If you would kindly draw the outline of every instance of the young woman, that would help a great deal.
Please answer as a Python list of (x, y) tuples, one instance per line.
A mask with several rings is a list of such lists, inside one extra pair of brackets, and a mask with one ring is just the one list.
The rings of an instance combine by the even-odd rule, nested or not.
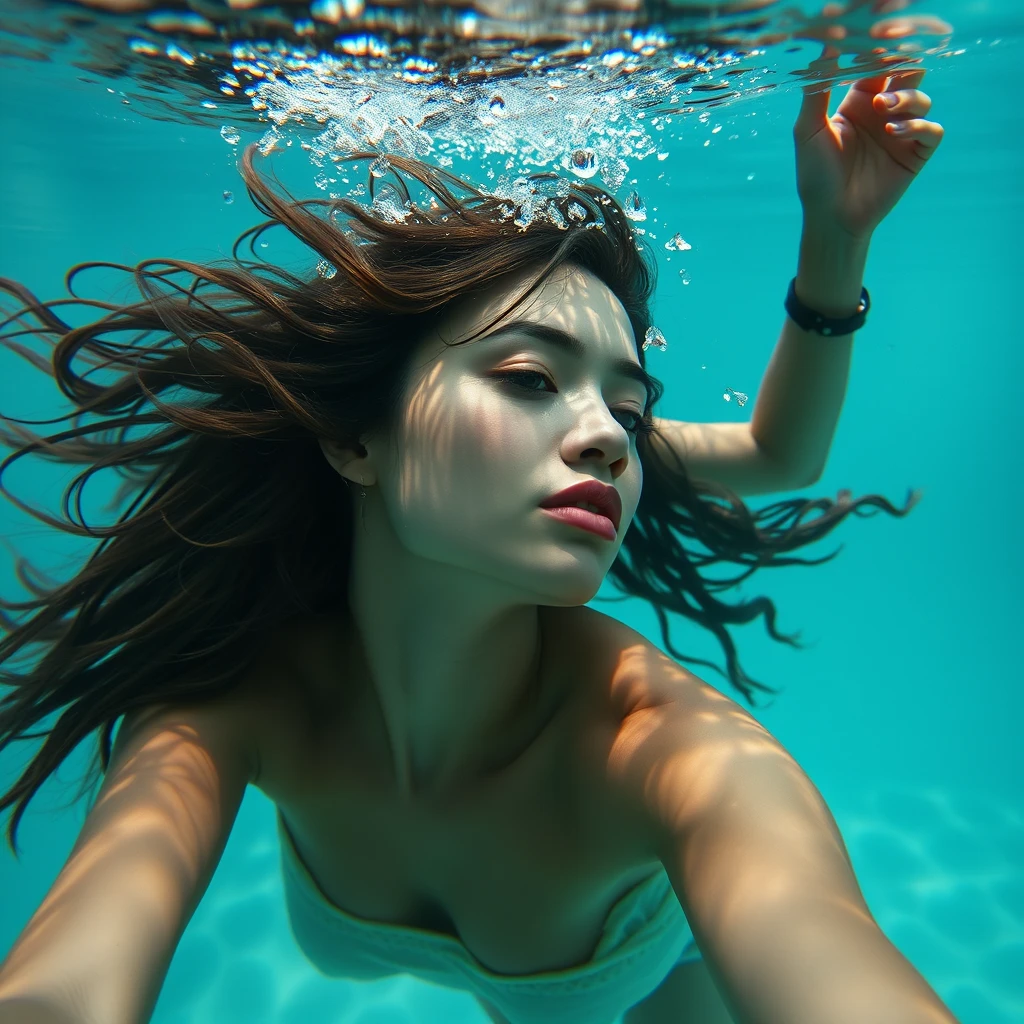
[[(761, 617), (777, 640), (771, 601), (723, 602), (699, 570), (722, 560), (752, 571), (822, 537), (849, 514), (872, 508), (903, 515), (882, 498), (786, 501), (752, 514), (739, 496), (808, 486), (820, 475), (842, 400), (869, 238), (942, 138), (916, 71), (858, 81), (830, 120), (827, 92), (806, 93), (794, 134), (805, 230), (786, 322), (750, 424), (691, 425), (652, 417), (663, 387), (643, 368), (653, 276), (616, 201), (592, 185), (534, 182), (542, 210), (524, 230), (511, 207), (419, 162), (394, 158), (397, 204), (290, 203), (269, 188), (245, 153), (241, 172), (267, 223), (287, 228), (325, 261), (312, 281), (257, 262), (141, 264), (134, 272), (141, 299), (74, 329), (12, 280), (2, 286), (24, 304), (5, 324), (4, 344), (49, 370), (17, 337), (57, 338), (51, 371), (78, 408), (73, 429), (41, 439), (12, 423), (7, 442), (90, 468), (117, 467), (135, 498), (113, 526), (84, 526), (29, 511), (54, 526), (103, 541), (71, 582), (46, 589), (18, 567), (37, 599), (4, 607), (36, 615), (20, 623), (8, 614), (0, 661), (41, 642), (44, 656), (33, 667), (4, 673), (0, 744), (45, 734), (45, 742), (3, 799), (12, 851), (25, 805), (76, 744), (98, 729), (104, 778), (66, 865), (0, 968), (0, 1021), (140, 1022), (149, 1019), (174, 949), (216, 867), (248, 783), (277, 803), (286, 897), (296, 941), (324, 974), (363, 979), (403, 972), (473, 992), (495, 1022), (645, 1022), (950, 1022), (948, 1010), (874, 923), (827, 805), (793, 759), (747, 712), (621, 623), (586, 606), (606, 576), (655, 607), (669, 652), (666, 610), (688, 617), (720, 639), (730, 680), (748, 701), (759, 687), (741, 668), (727, 627)], [(80, 353), (108, 376), (102, 384), (70, 369)]]

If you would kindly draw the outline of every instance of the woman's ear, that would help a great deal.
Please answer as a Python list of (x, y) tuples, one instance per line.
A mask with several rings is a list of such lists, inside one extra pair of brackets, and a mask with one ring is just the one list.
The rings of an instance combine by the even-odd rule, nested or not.
[(365, 486), (374, 483), (374, 474), (370, 466), (370, 457), (365, 447), (360, 444), (361, 456), (352, 448), (338, 441), (323, 438), (319, 438), (318, 443), (326, 459), (333, 469), (345, 479)]

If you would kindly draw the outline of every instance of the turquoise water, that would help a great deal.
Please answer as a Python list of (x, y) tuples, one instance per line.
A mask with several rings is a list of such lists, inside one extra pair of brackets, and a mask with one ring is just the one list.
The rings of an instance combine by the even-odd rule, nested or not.
[[(1014, 636), (1021, 617), (1021, 404), (1014, 385), (1024, 370), (1018, 314), (1023, 156), (1016, 96), (1024, 21), (1016, 5), (957, 1), (929, 7), (956, 25), (960, 55), (930, 61), (924, 87), (947, 134), (939, 153), (875, 235), (866, 277), (874, 310), (858, 338), (848, 396), (827, 471), (812, 492), (880, 492), (899, 502), (909, 486), (924, 489), (923, 501), (908, 519), (851, 521), (837, 535), (844, 553), (825, 566), (767, 574), (746, 586), (778, 601), (783, 630), (800, 629), (809, 647), (800, 653), (770, 642), (755, 628), (737, 633), (748, 671), (784, 691), (756, 715), (790, 750), (823, 793), (843, 831), (868, 903), (883, 929), (965, 1024), (1007, 1024), (1024, 1019), (1024, 762), (1017, 730), (1024, 706)], [(3, 160), (0, 164), (0, 275), (18, 278), (45, 297), (57, 297), (66, 267), (87, 259), (132, 263), (147, 257), (219, 258), (257, 217), (234, 170), (235, 152), (213, 127), (151, 119), (58, 60), (48, 64), (1, 63)], [(653, 231), (681, 232), (693, 249), (663, 259), (654, 319), (668, 338), (667, 352), (648, 351), (649, 366), (668, 386), (659, 414), (689, 420), (746, 419), (783, 320), (782, 299), (795, 267), (801, 215), (793, 178), (790, 130), (800, 99), (791, 91), (776, 91), (715, 111), (707, 125), (691, 118), (675, 135), (665, 160), (636, 162), (629, 175), (659, 220)], [(215, 877), (178, 947), (152, 1020), (292, 1024), (470, 1024), (484, 1019), (471, 998), (401, 977), (367, 985), (324, 980), (303, 960), (290, 937), (283, 905), (272, 804), (250, 789)], [(7, 950), (59, 872), (82, 821), (82, 807), (60, 811), (91, 751), (79, 750), (31, 806), (20, 833), (22, 862), (0, 850), (0, 955)], [(6, 414), (43, 417), (58, 404), (39, 375), (5, 352), (0, 358), (0, 403)], [(39, 564), (52, 566), (75, 550), (3, 506), (0, 529)], [(69, 477), (26, 461), (5, 480), (21, 497), (55, 506)], [(314, 169), (295, 146), (273, 155), (274, 168), (296, 193), (315, 195)], [(661, 642), (656, 620), (643, 604), (596, 605)], [(681, 649), (717, 659), (716, 645), (677, 622), (672, 631)], [(0, 784), (11, 785), (25, 754), (9, 750), (0, 755)], [(751, 395), (746, 410), (722, 399), (727, 388)], [(6, 553), (1, 579), (8, 597), (17, 590)]]

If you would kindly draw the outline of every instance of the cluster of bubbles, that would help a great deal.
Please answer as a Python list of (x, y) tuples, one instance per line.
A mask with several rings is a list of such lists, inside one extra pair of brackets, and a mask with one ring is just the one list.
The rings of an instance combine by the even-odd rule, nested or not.
[[(257, 144), (262, 155), (297, 142), (315, 168), (314, 184), (334, 198), (366, 194), (333, 166), (357, 152), (383, 153), (370, 167), (371, 180), (388, 176), (390, 154), (416, 158), (478, 178), (480, 169), (510, 219), (523, 229), (539, 217), (568, 228), (574, 219), (589, 224), (582, 206), (552, 202), (531, 185), (531, 175), (550, 168), (582, 182), (597, 178), (610, 193), (618, 193), (642, 160), (665, 160), (684, 120), (719, 134), (723, 125), (709, 125), (710, 111), (778, 89), (806, 84), (809, 57), (798, 41), (821, 42), (821, 18), (842, 23), (843, 54), (855, 54), (865, 75), (872, 61), (908, 60), (925, 49), (924, 37), (952, 32), (939, 19), (909, 18), (905, 27), (881, 34), (868, 31), (873, 21), (907, 5), (901, 2), (874, 6), (823, 4), (822, 9), (808, 12), (770, 0), (737, 0), (721, 5), (679, 0), (667, 5), (625, 0), (523, 0), (512, 5), (476, 0), (458, 3), (368, 5), (362, 0), (308, 0), (282, 5), (272, 0), (234, 0), (226, 5), (189, 3), (190, 11), (177, 11), (161, 0), (90, 0), (86, 6), (103, 10), (103, 32), (89, 32), (88, 15), (78, 10), (70, 21), (55, 13), (56, 24), (86, 45), (87, 56), (76, 65), (95, 76), (122, 76), (130, 92), (119, 92), (126, 104), (153, 99), (159, 118), (217, 124), (226, 143), (235, 148), (255, 125), (263, 132)], [(634, 187), (621, 199), (638, 247), (656, 239), (657, 216)], [(409, 214), (399, 196), (374, 187), (373, 205), (379, 215), (398, 222)], [(670, 255), (692, 246), (675, 232), (663, 246)], [(925, 52), (946, 57), (949, 38)], [(39, 19), (40, 32), (52, 39), (54, 25)], [(224, 106), (238, 124), (222, 124)], [(691, 276), (683, 268), (677, 278), (686, 286)], [(644, 341), (663, 349), (661, 336)], [(725, 396), (742, 404), (739, 391)], [(836, 65), (837, 80), (849, 72)]]
[[(338, 154), (370, 149), (432, 160), (444, 168), (469, 162), (485, 165), (491, 173), (559, 168), (582, 181), (598, 176), (612, 192), (622, 185), (633, 162), (654, 156), (663, 158), (672, 115), (646, 112), (660, 103), (683, 103), (676, 64), (643, 66), (623, 88), (622, 52), (552, 70), (526, 67), (519, 76), (501, 80), (500, 87), (478, 76), (440, 73), (437, 65), (422, 58), (405, 60), (384, 74), (380, 68), (357, 70), (350, 61), (325, 53), (299, 60), (242, 52), (235, 63), (259, 78), (246, 90), (255, 109), (273, 125), (260, 142), (261, 150), (276, 148), (289, 125), (303, 135), (303, 145), (315, 166), (323, 166)], [(225, 88), (235, 91), (239, 76), (226, 76)], [(226, 125), (222, 133), (229, 142), (237, 131)]]
[[(573, 220), (586, 221), (586, 212), (579, 204), (560, 202), (570, 195), (569, 181), (598, 179), (610, 193), (618, 193), (641, 160), (665, 160), (681, 121), (691, 115), (701, 126), (709, 124), (711, 109), (780, 85), (779, 68), (763, 66), (765, 50), (754, 46), (681, 46), (678, 35), (633, 28), (617, 34), (618, 46), (580, 38), (562, 48), (503, 48), (498, 58), (481, 53), (461, 62), (403, 50), (394, 38), (367, 33), (337, 38), (332, 52), (304, 47), (237, 42), (231, 49), (231, 67), (220, 75), (219, 90), (226, 97), (245, 97), (266, 128), (256, 145), (264, 156), (296, 141), (315, 168), (314, 184), (333, 198), (365, 196), (365, 186), (350, 181), (335, 167), (359, 151), (379, 153), (369, 167), (370, 179), (386, 179), (393, 155), (425, 160), (441, 168), (482, 168), (486, 193), (503, 201), (502, 214), (523, 229), (540, 217), (567, 229)], [(639, 249), (643, 235), (654, 240), (647, 203), (635, 187), (620, 200)], [(408, 203), (382, 182), (371, 189), (375, 213), (396, 223), (409, 215)], [(546, 169), (564, 172), (553, 196), (536, 187), (533, 175)], [(676, 231), (662, 246), (667, 253), (690, 251), (691, 245)], [(219, 129), (226, 143), (236, 147), (242, 138), (238, 127), (226, 123)], [(664, 334), (652, 327), (642, 346), (666, 350)], [(722, 398), (743, 407), (749, 396), (728, 387)], [(323, 3), (314, 12), (315, 18), (336, 20)], [(363, 12), (338, 7), (338, 22)], [(337, 271), (323, 262), (317, 272), (328, 279)], [(680, 268), (677, 279), (689, 286), (690, 272)]]
[[(568, 180), (598, 178), (611, 193), (621, 188), (634, 161), (665, 157), (674, 113), (659, 109), (675, 105), (678, 117), (694, 89), (684, 83), (740, 61), (739, 55), (710, 55), (705, 62), (666, 50), (658, 62), (659, 47), (645, 36), (631, 52), (619, 48), (551, 68), (539, 60), (497, 83), (479, 74), (442, 73), (439, 63), (419, 56), (387, 65), (387, 53), (376, 54), (376, 66), (320, 52), (316, 57), (235, 47), (233, 71), (223, 77), (222, 91), (233, 94), (247, 75), (252, 84), (244, 92), (269, 126), (256, 143), (264, 156), (297, 140), (316, 170), (314, 184), (334, 197), (354, 198), (364, 188), (330, 172), (354, 152), (370, 150), (382, 153), (368, 169), (373, 178), (384, 178), (390, 169), (389, 153), (424, 159), (444, 168), (474, 163), (485, 168), (486, 193), (506, 201), (503, 210), (522, 229), (540, 217), (566, 228), (587, 216), (579, 203), (552, 203), (528, 176), (548, 168), (565, 172), (553, 194), (562, 200), (569, 194)], [(644, 199), (634, 187), (622, 202), (639, 242), (649, 212)], [(390, 219), (401, 220), (408, 212), (396, 198), (379, 195), (373, 206)], [(219, 133), (229, 145), (238, 146), (242, 136), (236, 125), (224, 124)], [(664, 246), (669, 251), (692, 248), (677, 232)]]

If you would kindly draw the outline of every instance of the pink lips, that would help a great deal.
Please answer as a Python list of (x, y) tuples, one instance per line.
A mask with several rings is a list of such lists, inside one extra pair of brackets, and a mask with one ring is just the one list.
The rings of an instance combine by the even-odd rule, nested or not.
[(609, 518), (579, 507), (564, 507), (542, 508), (547, 515), (588, 531), (610, 541), (615, 541), (617, 534), (616, 528)]
[[(585, 528), (595, 529), (595, 520), (605, 519), (611, 525), (613, 537), (618, 531), (622, 511), (621, 500), (616, 489), (595, 479), (591, 478), (576, 483), (540, 502), (541, 508), (551, 511), (582, 513), (589, 518), (575, 516), (570, 521)], [(580, 504), (591, 504), (601, 513), (597, 515), (584, 509), (574, 508)], [(604, 535), (605, 527), (601, 524), (600, 535)]]

